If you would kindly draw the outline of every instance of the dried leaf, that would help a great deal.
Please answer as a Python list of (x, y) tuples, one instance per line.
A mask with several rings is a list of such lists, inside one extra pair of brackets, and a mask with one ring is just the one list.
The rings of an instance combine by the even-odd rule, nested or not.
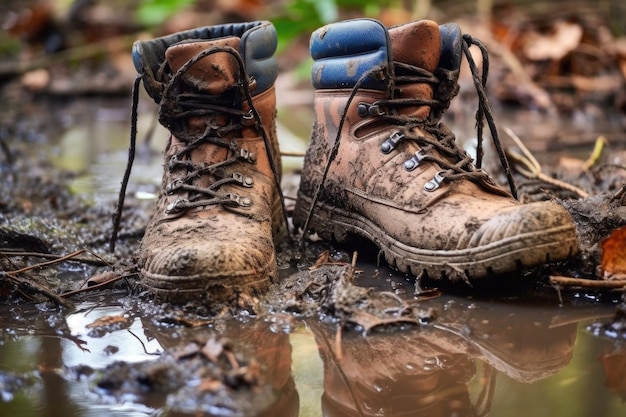
[(212, 362), (216, 363), (219, 357), (222, 353), (224, 351), (224, 347), (222, 343), (214, 338), (210, 338), (202, 348), (201, 352), (206, 358)]
[(107, 283), (110, 281), (118, 279), (121, 275), (119, 273), (112, 271), (105, 271), (107, 272), (100, 273), (92, 276), (87, 282), (87, 286), (89, 287), (100, 284)]
[(117, 315), (115, 316), (108, 316), (102, 317), (87, 325), (86, 324), (86, 328), (92, 329), (93, 328), (97, 328), (109, 326), (119, 323), (128, 323), (128, 318), (123, 315)]
[(200, 352), (200, 346), (196, 343), (190, 343), (182, 347), (176, 349), (172, 352), (172, 356), (177, 360), (188, 358), (193, 356)]
[(601, 264), (602, 274), (602, 279), (609, 280), (622, 279), (626, 278), (626, 225), (613, 231), (609, 237), (602, 242), (602, 260)]
[(210, 392), (214, 393), (219, 391), (224, 386), (221, 380), (213, 379), (205, 378), (207, 379), (202, 379), (197, 389), (201, 392)]
[(324, 250), (319, 256), (313, 265), (308, 269), (313, 270), (314, 270), (318, 268), (323, 265), (330, 263), (330, 253), (328, 250)]
[(526, 36), (524, 52), (527, 58), (534, 61), (547, 60), (559, 60), (578, 47), (582, 38), (583, 30), (579, 24), (571, 22), (561, 21), (556, 21), (550, 33), (545, 33), (531, 32)]
[(166, 317), (160, 318), (160, 322), (167, 324), (181, 325), (188, 328), (193, 328), (205, 326), (215, 322), (212, 320), (194, 320), (183, 317), (175, 316), (170, 316)]
[(244, 381), (249, 384), (253, 385), (257, 383), (261, 380), (262, 370), (261, 364), (256, 360), (252, 358), (247, 365), (239, 369), (239, 371), (242, 375)]

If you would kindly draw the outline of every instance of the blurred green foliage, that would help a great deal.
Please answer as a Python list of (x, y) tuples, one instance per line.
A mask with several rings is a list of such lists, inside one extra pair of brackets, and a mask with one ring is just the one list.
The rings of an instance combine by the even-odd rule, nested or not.
[(144, 0), (139, 3), (139, 7), (136, 11), (136, 18), (139, 23), (147, 27), (156, 26), (164, 22), (168, 18), (174, 14), (194, 4), (197, 0)]
[[(278, 50), (281, 51), (293, 40), (304, 34), (308, 34), (322, 25), (339, 20), (343, 11), (351, 11), (359, 15), (367, 17), (376, 17), (383, 8), (401, 4), (401, 0), (304, 0), (291, 0), (279, 2), (279, 7), (273, 8), (272, 16), (259, 16), (259, 19), (270, 19), (276, 27), (279, 35)], [(145, 0), (140, 2), (136, 14), (137, 22), (145, 27), (154, 27), (161, 24), (176, 13), (193, 6), (199, 0)]]
[(275, 26), (279, 34), (278, 45), (278, 50), (282, 51), (289, 42), (294, 39), (303, 34), (308, 34), (323, 25), (339, 20), (341, 10), (353, 11), (364, 17), (373, 17), (377, 15), (382, 8), (388, 7), (393, 3), (398, 2), (393, 0), (372, 1), (354, 0), (292, 0), (286, 3), (281, 13), (270, 19)]

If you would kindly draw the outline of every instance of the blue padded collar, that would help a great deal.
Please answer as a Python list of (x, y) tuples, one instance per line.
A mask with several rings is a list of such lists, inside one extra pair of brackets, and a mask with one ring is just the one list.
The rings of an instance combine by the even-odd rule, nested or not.
[(257, 87), (253, 94), (258, 94), (270, 88), (275, 82), (277, 75), (276, 60), (274, 56), (277, 45), (277, 35), (274, 26), (269, 21), (258, 21), (256, 22), (225, 24), (198, 28), (161, 37), (152, 40), (135, 42), (132, 49), (132, 55), (134, 66), (143, 79), (146, 90), (151, 97), (159, 104), (161, 97), (162, 86), (154, 76), (165, 59), (165, 52), (170, 46), (180, 42), (187, 42), (191, 40), (209, 40), (234, 36), (241, 38), (239, 50), (248, 74), (256, 79)]
[(455, 23), (448, 23), (439, 26), (441, 39), (441, 56), (439, 64), (439, 67), (449, 70), (458, 70), (460, 67), (462, 55), (462, 34), (459, 25)]
[[(386, 28), (380, 22), (370, 19), (354, 19), (328, 25), (317, 30), (311, 35), (310, 50), (314, 63), (312, 69), (312, 82), (315, 89), (325, 89), (352, 88), (364, 74), (374, 68), (379, 67), (388, 71), (391, 67), (391, 57), (389, 36)], [(389, 81), (372, 74), (360, 85), (364, 88), (383, 90), (387, 88)]]

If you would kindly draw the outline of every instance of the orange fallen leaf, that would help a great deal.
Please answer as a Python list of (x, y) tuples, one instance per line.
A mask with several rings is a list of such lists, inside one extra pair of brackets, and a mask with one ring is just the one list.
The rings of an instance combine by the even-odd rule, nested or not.
[(613, 231), (609, 237), (602, 242), (602, 260), (601, 264), (602, 274), (602, 279), (609, 280), (626, 278), (626, 225)]
[(208, 378), (204, 378), (206, 379), (202, 379), (198, 387), (198, 391), (203, 392), (212, 392), (214, 393), (220, 390), (224, 385), (220, 380)]
[(123, 315), (116, 315), (114, 316), (108, 316), (102, 317), (87, 325), (86, 324), (86, 328), (93, 329), (91, 328), (96, 328), (108, 326), (119, 323), (128, 323), (128, 318)]

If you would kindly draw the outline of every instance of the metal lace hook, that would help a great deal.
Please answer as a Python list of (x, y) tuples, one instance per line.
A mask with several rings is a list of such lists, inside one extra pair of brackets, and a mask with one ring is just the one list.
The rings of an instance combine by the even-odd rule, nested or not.
[(346, 103), (339, 122), (333, 146), (328, 157), (321, 179), (315, 190), (307, 215), (305, 222), (302, 228), (303, 233), (300, 239), (300, 245), (302, 249), (304, 246), (304, 237), (309, 226), (313, 211), (318, 199), (332, 162), (335, 158), (338, 152), (341, 139), (341, 135), (348, 110), (350, 107), (358, 91), (367, 78), (374, 74), (379, 73), (385, 69), (381, 66), (377, 66), (364, 73), (356, 82)]
[[(269, 164), (273, 174), (275, 186), (278, 192), (282, 213), (283, 220), (288, 239), (292, 242), (292, 237), (289, 231), (289, 224), (284, 196), (282, 190), (278, 168), (270, 152), (272, 148), (268, 135), (262, 123), (260, 114), (254, 106), (250, 86), (252, 84), (243, 81), (251, 79), (247, 74), (243, 60), (239, 54), (234, 49), (230, 48), (233, 52), (230, 52), (233, 56), (238, 64), (240, 77), (242, 81), (242, 89), (245, 99), (250, 107), (249, 112), (258, 125), (258, 129), (262, 136), (268, 158)], [(256, 89), (256, 84), (254, 86)]]

